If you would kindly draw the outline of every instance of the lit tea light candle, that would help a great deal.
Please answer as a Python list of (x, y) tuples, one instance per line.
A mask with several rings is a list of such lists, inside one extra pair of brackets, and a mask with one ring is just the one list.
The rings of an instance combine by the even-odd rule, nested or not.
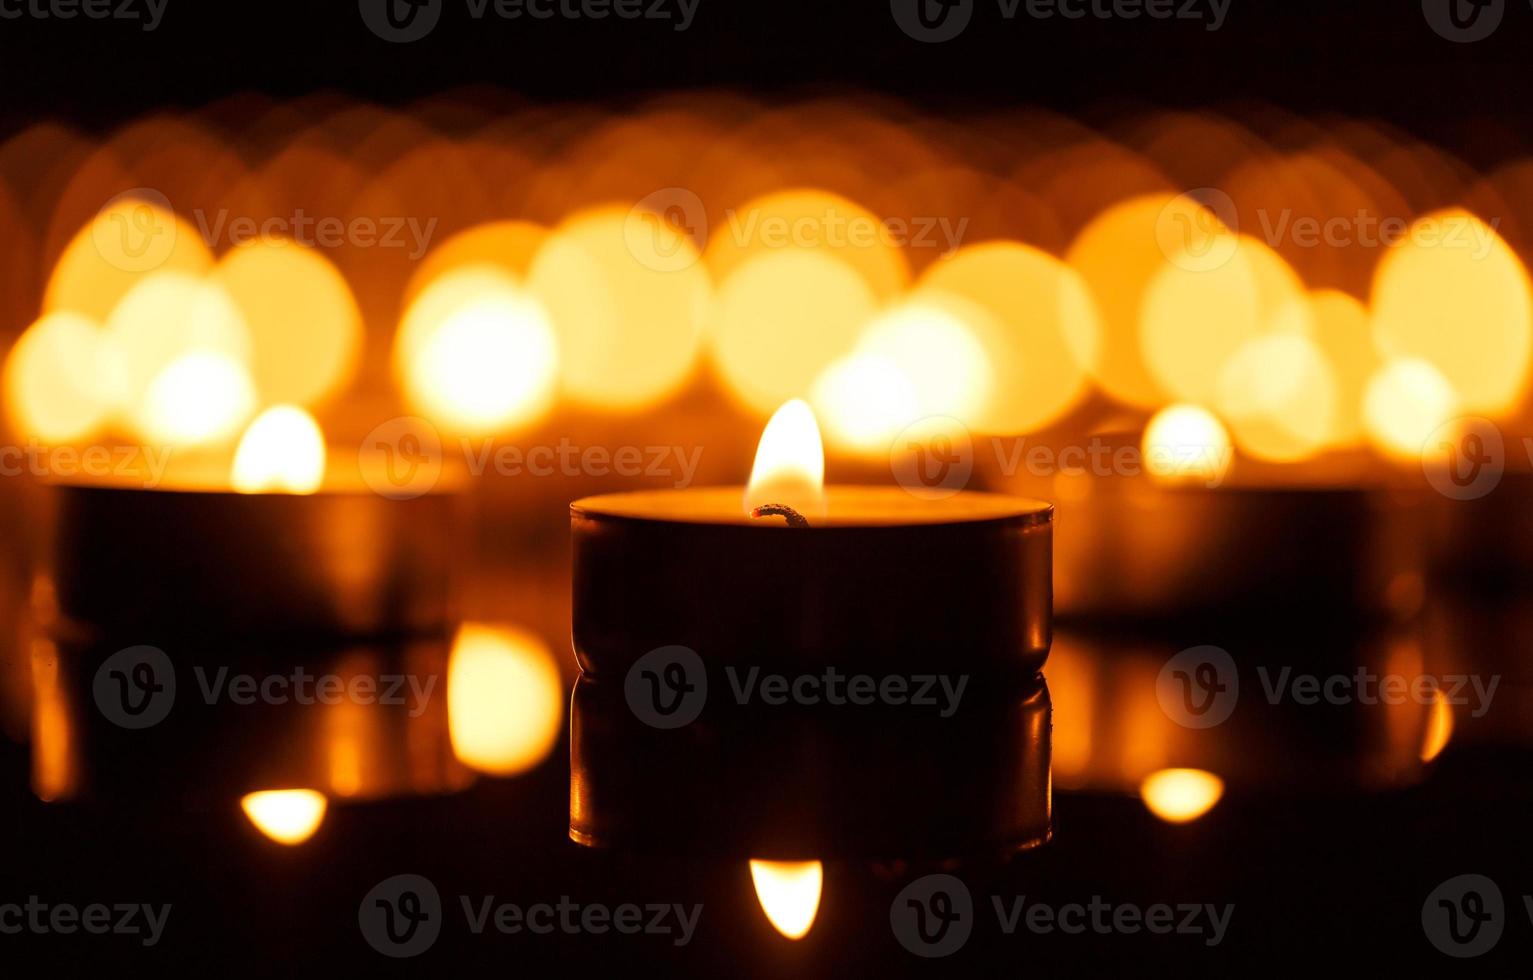
[(1040, 501), (969, 491), (936, 500), (896, 487), (822, 485), (824, 466), (820, 437), (808, 407), (798, 401), (785, 406), (766, 428), (750, 487), (647, 491), (586, 498), (571, 505), (574, 540), (574, 644), (582, 670), (595, 679), (626, 672), (632, 662), (652, 649), (680, 643), (717, 662), (808, 668), (853, 667), (878, 675), (925, 666), (953, 673), (983, 668), (1032, 677), (1042, 668), (1050, 641), (1052, 506)]
[(277, 407), (259, 416), (248, 428), (227, 471), (216, 471), (217, 458), (171, 462), (162, 481), (152, 488), (99, 481), (56, 484), (57, 514), (51, 568), (60, 614), (66, 619), (131, 629), (139, 625), (172, 632), (204, 626), (233, 631), (383, 635), (448, 625), (448, 581), (453, 539), (455, 480), (447, 473), (430, 491), (406, 500), (381, 494), (393, 461), (384, 453), (327, 454), (321, 431), (309, 415), (296, 407)]
[[(55, 515), (39, 614), (57, 665), (47, 725), (34, 726), (37, 791), (48, 798), (137, 798), (149, 791), (168, 802), (244, 799), (246, 814), (274, 839), (290, 844), (306, 839), (324, 815), (311, 804), (460, 788), (470, 776), (452, 755), (445, 697), (413, 703), (377, 696), (389, 676), (412, 682), (422, 691), (446, 686), (449, 643), (455, 624), (451, 592), (459, 481), (448, 473), (431, 488), (388, 496), (391, 459), (383, 451), (331, 454), (315, 421), (298, 407), (268, 409), (248, 427), (232, 459), (175, 460), (153, 489), (124, 483), (56, 483), (50, 487)], [(159, 718), (141, 730), (125, 729), (102, 704), (101, 674), (114, 656), (154, 648), (156, 660), (123, 673), (123, 698), (164, 698)], [(230, 687), (221, 698), (201, 693), (219, 677), (284, 681), (274, 699), (238, 700)], [(332, 691), (363, 693), (318, 701), (321, 677)]]
[[(615, 494), (574, 502), (573, 639), (582, 672), (572, 704), (571, 838), (586, 845), (720, 853), (756, 861), (758, 885), (780, 891), (770, 869), (795, 868), (793, 893), (804, 899), (821, 861), (847, 856), (898, 857), (1034, 847), (1050, 837), (1049, 701), (1038, 677), (1051, 641), (1051, 504), (971, 491), (936, 500), (895, 487), (825, 485), (820, 434), (807, 405), (786, 405), (765, 428), (749, 486)], [(855, 676), (874, 685), (918, 677), (963, 679), (968, 693), (948, 716), (878, 699), (859, 706), (807, 700), (780, 711), (738, 697), (733, 687), (752, 670), (791, 677)], [(705, 695), (689, 724), (658, 725), (635, 709), (628, 680), (647, 655), (685, 647), (707, 676), (676, 678)], [(795, 898), (779, 926), (786, 936), (809, 929), (812, 903)]]

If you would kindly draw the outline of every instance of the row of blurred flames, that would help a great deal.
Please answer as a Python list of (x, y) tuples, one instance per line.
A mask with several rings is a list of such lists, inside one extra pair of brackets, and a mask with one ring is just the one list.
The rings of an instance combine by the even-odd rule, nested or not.
[(836, 100), (769, 108), (726, 93), (669, 97), (626, 111), (510, 104), (473, 92), (396, 111), (325, 96), (283, 103), (241, 97), (189, 114), (156, 114), (97, 139), (52, 122), (0, 142), (0, 316), (17, 338), (6, 359), (6, 411), (14, 432), (52, 444), (116, 438), (186, 448), (229, 447), (262, 408), (291, 405), (319, 415), (330, 436), (352, 436), (405, 409), (455, 433), (493, 434), (530, 428), (565, 403), (607, 414), (650, 411), (706, 378), (736, 407), (762, 417), (793, 396), (811, 399), (834, 452), (879, 456), (911, 421), (949, 415), (977, 432), (1021, 435), (1068, 424), (1088, 401), (1120, 411), (1141, 428), (1161, 411), (1187, 440), (1233, 442), (1245, 459), (1288, 464), (1346, 451), (1413, 461), (1430, 433), (1458, 415), (1514, 419), (1527, 391), (1533, 299), (1523, 257), (1533, 242), (1533, 162), (1518, 161), (1481, 175), (1441, 150), (1375, 124), (1344, 120), (1323, 126), (1253, 109), (1237, 120), (1207, 113), (1146, 115), (1104, 130), (1036, 111), (951, 121), (883, 102)]

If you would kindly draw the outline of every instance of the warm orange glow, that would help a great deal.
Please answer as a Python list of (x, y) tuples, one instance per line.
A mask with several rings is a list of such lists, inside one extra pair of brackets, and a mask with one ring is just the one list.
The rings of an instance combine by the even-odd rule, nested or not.
[(1233, 453), (1230, 436), (1219, 419), (1205, 409), (1190, 405), (1175, 405), (1160, 411), (1147, 425), (1142, 442), (1142, 450), (1146, 470), (1155, 478), (1165, 481), (1195, 480), (1205, 482), (1220, 480), (1228, 473)]
[(1377, 372), (1367, 386), (1364, 402), (1364, 422), (1374, 445), (1388, 455), (1406, 461), (1420, 461), (1426, 441), (1440, 427), (1452, 419), (1459, 407), (1458, 398), (1451, 385), (1431, 363), (1417, 358), (1392, 361)]
[(1390, 250), (1376, 272), (1373, 294), (1374, 332), (1380, 350), (1390, 358), (1419, 358), (1432, 364), (1455, 391), (1464, 411), (1496, 415), (1511, 409), (1525, 391), (1533, 342), (1533, 297), (1527, 271), (1509, 245), (1487, 225), (1469, 213), (1455, 210), (1433, 213), (1416, 220), (1404, 243)]
[(1130, 198), (1099, 214), (1076, 238), (1065, 259), (1086, 281), (1101, 313), (1104, 338), (1095, 371), (1096, 380), (1113, 398), (1149, 409), (1165, 402), (1164, 391), (1147, 370), (1140, 341), (1140, 316), (1145, 293), (1155, 276), (1175, 258), (1181, 257), (1174, 235), (1186, 234), (1191, 248), (1215, 259), (1234, 241), (1213, 212), (1184, 195), (1153, 194)]
[(576, 400), (601, 408), (635, 410), (662, 400), (691, 376), (700, 353), (712, 286), (706, 265), (695, 261), (696, 249), (687, 236), (630, 235), (630, 209), (613, 207), (578, 214), (549, 234), (528, 272), (529, 289), (548, 312), (559, 337), (563, 388)]
[(795, 400), (783, 405), (770, 420), (760, 440), (743, 505), (748, 514), (755, 507), (771, 504), (786, 505), (807, 516), (815, 514), (823, 515), (825, 508), (824, 482), (825, 466), (823, 445), (818, 425), (812, 409), (803, 401)]
[[(220, 284), (178, 272), (160, 272), (144, 278), (121, 299), (105, 323), (105, 340), (109, 346), (113, 375), (112, 389), (119, 406), (142, 436), (153, 441), (200, 444), (233, 435), (254, 407), (254, 391), (248, 374), (251, 346), (247, 323), (227, 292)], [(212, 413), (205, 424), (192, 417), (167, 421), (154, 413), (165, 410), (167, 405), (150, 406), (151, 389), (160, 384), (175, 362), (193, 354), (215, 357), (238, 372), (244, 380), (224, 398), (210, 392), (207, 407), (235, 397), (252, 402), (233, 420)], [(188, 392), (188, 379), (181, 376), (172, 395)]]
[(233, 438), (255, 407), (256, 395), (247, 373), (240, 363), (222, 354), (204, 351), (186, 354), (167, 365), (150, 383), (141, 403), (135, 407), (134, 418), (138, 431), (153, 443), (171, 446), (209, 446), (222, 444)]
[(321, 252), (291, 243), (264, 241), (238, 247), (221, 261), (215, 274), (243, 315), (249, 330), (252, 348), (251, 375), (264, 402), (311, 405), (340, 389), (354, 372), (363, 344), (361, 313), (343, 276)]
[(966, 306), (974, 319), (988, 316), (975, 305), (943, 297), (933, 297), (931, 301), (912, 301), (874, 319), (854, 353), (832, 365), (817, 381), (811, 395), (832, 442), (839, 447), (887, 455), (892, 439), (911, 424), (930, 417), (947, 417), (971, 424), (983, 417), (995, 385), (986, 351), (966, 322), (953, 309)]
[(1309, 328), (1305, 308), (1295, 302), (1305, 295), (1301, 281), (1277, 253), (1260, 241), (1241, 236), (1236, 247), (1216, 265), (1173, 262), (1162, 267), (1147, 289), (1142, 310), (1140, 339), (1148, 369), (1160, 387), (1178, 399), (1201, 404), (1217, 404), (1220, 379), (1227, 363), (1250, 341), (1271, 332)]
[(1352, 446), (1365, 441), (1363, 410), (1364, 395), (1369, 379), (1383, 362), (1373, 341), (1368, 310), (1362, 303), (1347, 294), (1332, 290), (1319, 290), (1308, 295), (1316, 330), (1315, 339), (1327, 357), (1335, 380), (1336, 393), (1332, 437), (1337, 446)]
[(32, 754), (32, 787), (36, 795), (45, 802), (55, 802), (70, 795), (75, 789), (78, 776), (74, 727), (71, 721), (70, 700), (65, 682), (61, 679), (61, 660), (56, 644), (39, 638), (31, 644), (30, 659), (33, 698), (31, 742)]
[(825, 421), (825, 430), (831, 442), (839, 448), (873, 455), (888, 451), (891, 440), (911, 422), (922, 417), (918, 407), (918, 397), (911, 379), (898, 363), (869, 352), (859, 351), (831, 364), (815, 383), (811, 396), (816, 411)]
[(45, 442), (62, 442), (86, 438), (101, 428), (111, 404), (108, 353), (99, 328), (94, 322), (72, 313), (58, 313), (45, 316), (22, 334), (7, 358), (4, 374), (4, 392), (8, 416), (19, 431)]
[(232, 482), (235, 489), (245, 494), (275, 491), (297, 494), (312, 494), (320, 487), (325, 473), (326, 451), (323, 434), (314, 419), (305, 410), (292, 406), (278, 406), (265, 411), (253, 421), (240, 441), (233, 464)]
[(43, 308), (47, 312), (69, 311), (104, 322), (120, 300), (145, 277), (156, 273), (175, 272), (197, 277), (212, 266), (212, 256), (195, 227), (175, 216), (159, 202), (126, 195), (111, 202), (72, 239), (56, 263), (47, 285)]
[(817, 914), (823, 889), (823, 865), (820, 861), (786, 862), (750, 860), (750, 869), (757, 896), (768, 919), (781, 934), (792, 940), (802, 939), (811, 930)]
[(324, 794), (308, 789), (263, 791), (248, 794), (241, 799), (241, 807), (247, 817), (262, 833), (275, 842), (289, 846), (296, 846), (307, 841), (317, 832), (327, 812), (328, 802)]
[(1251, 457), (1274, 462), (1296, 462), (1315, 455), (1328, 445), (1334, 435), (1338, 396), (1335, 375), (1322, 349), (1305, 333), (1286, 331), (1255, 337), (1236, 350), (1224, 365), (1218, 381), (1218, 406), (1223, 417), (1229, 420), (1237, 444)]
[(538, 251), (548, 234), (548, 228), (530, 222), (504, 221), (475, 226), (457, 234), (432, 250), (419, 265), (406, 290), (406, 305), (411, 304), (421, 291), (440, 278), (458, 270), (486, 264), (497, 266), (517, 280), (524, 280)]
[(1453, 735), (1455, 724), (1453, 709), (1443, 692), (1437, 691), (1434, 695), (1420, 752), (1420, 758), (1423, 763), (1429, 763), (1436, 759), (1448, 745)]
[(905, 252), (884, 233), (882, 222), (872, 212), (845, 197), (819, 189), (798, 188), (774, 192), (746, 201), (729, 209), (712, 229), (705, 258), (717, 281), (723, 281), (746, 264), (763, 255), (790, 252), (827, 255), (855, 270), (877, 297), (886, 301), (899, 293), (910, 278)]
[(719, 288), (710, 338), (716, 368), (735, 396), (752, 410), (766, 415), (788, 399), (807, 396), (825, 368), (852, 352), (876, 309), (876, 296), (856, 270), (836, 255), (800, 250), (761, 253), (735, 268)]
[(551, 651), (539, 638), (517, 629), (465, 623), (456, 639), (449, 664), (447, 697), (450, 736), (455, 755), (471, 768), (497, 775), (511, 775), (534, 767), (552, 751), (563, 733), (565, 689)]
[(1195, 769), (1167, 769), (1150, 774), (1141, 785), (1141, 795), (1148, 809), (1156, 816), (1169, 823), (1182, 824), (1193, 822), (1208, 813), (1222, 798), (1224, 791), (1224, 781), (1212, 773)]
[(544, 308), (504, 272), (489, 266), (478, 266), (445, 276), (423, 291), (404, 317), (394, 348), (395, 364), (411, 402), (432, 420), (471, 434), (488, 434), (535, 421), (550, 409), (554, 397), (559, 355), (555, 334)]
[[(1101, 334), (1100, 317), (1083, 279), (1052, 255), (1019, 243), (1000, 241), (960, 249), (955, 256), (930, 266), (920, 282), (922, 293), (944, 294), (969, 303), (944, 307), (961, 319), (987, 355), (995, 382), (975, 417), (959, 419), (978, 431), (1010, 434), (1033, 432), (1055, 421), (1077, 405), (1089, 390), (1089, 374), (1099, 357)], [(965, 314), (977, 307), (981, 315)]]

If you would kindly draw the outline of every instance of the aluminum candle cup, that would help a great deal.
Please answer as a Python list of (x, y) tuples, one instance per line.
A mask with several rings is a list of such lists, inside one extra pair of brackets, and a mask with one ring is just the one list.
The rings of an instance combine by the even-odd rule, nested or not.
[(251, 494), (201, 490), (147, 490), (85, 485), (56, 486), (56, 523), (49, 567), (60, 616), (83, 625), (128, 631), (296, 633), (384, 637), (440, 628), (450, 620), (449, 585), (457, 494), (433, 493), (409, 500), (387, 500), (364, 487), (322, 490), (312, 495)]
[[(844, 856), (951, 856), (1037, 846), (1051, 834), (1048, 697), (1038, 677), (1051, 643), (1051, 505), (979, 492), (926, 501), (897, 488), (830, 487), (823, 512), (791, 525), (782, 515), (747, 517), (740, 488), (623, 494), (581, 500), (572, 505), (574, 548), (573, 638), (582, 673), (573, 704), (571, 838), (586, 845), (789, 860)], [(866, 694), (892, 679), (903, 697), (869, 694), (857, 704), (821, 685), (813, 695), (773, 699), (743, 692), (751, 672), (795, 679), (859, 678)], [(919, 705), (911, 695), (922, 677), (942, 678), (965, 693), (946, 705)], [(674, 692), (655, 687), (670, 678), (678, 682)], [(691, 659), (659, 665), (655, 656)]]
[(965, 492), (944, 500), (921, 500), (898, 488), (830, 487), (826, 515), (805, 528), (789, 527), (782, 518), (751, 519), (742, 510), (740, 488), (645, 492), (589, 498), (573, 503), (573, 641), (582, 671), (595, 680), (622, 679), (634, 662), (653, 649), (681, 644), (698, 652), (711, 668), (738, 665), (793, 671), (822, 671), (828, 666), (876, 675), (928, 671), (1030, 678), (1042, 669), (1050, 643), (1052, 505), (1019, 498)]
[(33, 610), (44, 636), (32, 653), (37, 711), (33, 726), (35, 788), (48, 799), (154, 798), (176, 803), (226, 799), (262, 789), (313, 788), (338, 797), (367, 798), (456, 788), (468, 780), (452, 756), (446, 717), (447, 660), (455, 624), (450, 587), (460, 495), (444, 488), (410, 499), (390, 500), (357, 481), (333, 482), (311, 495), (249, 494), (207, 489), (142, 489), (92, 485), (54, 485), (52, 540)]
[(621, 691), (581, 677), (572, 702), (571, 839), (589, 846), (652, 852), (777, 860), (943, 858), (1008, 854), (1045, 844), (1052, 836), (1051, 702), (1041, 681), (1016, 689), (976, 692), (951, 718), (903, 705), (787, 711), (765, 705), (737, 706), (717, 691), (695, 722), (676, 730), (656, 729), (635, 716)]

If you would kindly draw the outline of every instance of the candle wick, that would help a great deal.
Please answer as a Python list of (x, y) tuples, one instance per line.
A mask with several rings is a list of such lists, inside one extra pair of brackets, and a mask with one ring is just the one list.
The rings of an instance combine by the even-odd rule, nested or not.
[(792, 508), (781, 504), (768, 504), (756, 507), (751, 512), (751, 517), (755, 519), (773, 516), (780, 516), (786, 519), (787, 526), (795, 528), (807, 528), (811, 526), (805, 517)]

